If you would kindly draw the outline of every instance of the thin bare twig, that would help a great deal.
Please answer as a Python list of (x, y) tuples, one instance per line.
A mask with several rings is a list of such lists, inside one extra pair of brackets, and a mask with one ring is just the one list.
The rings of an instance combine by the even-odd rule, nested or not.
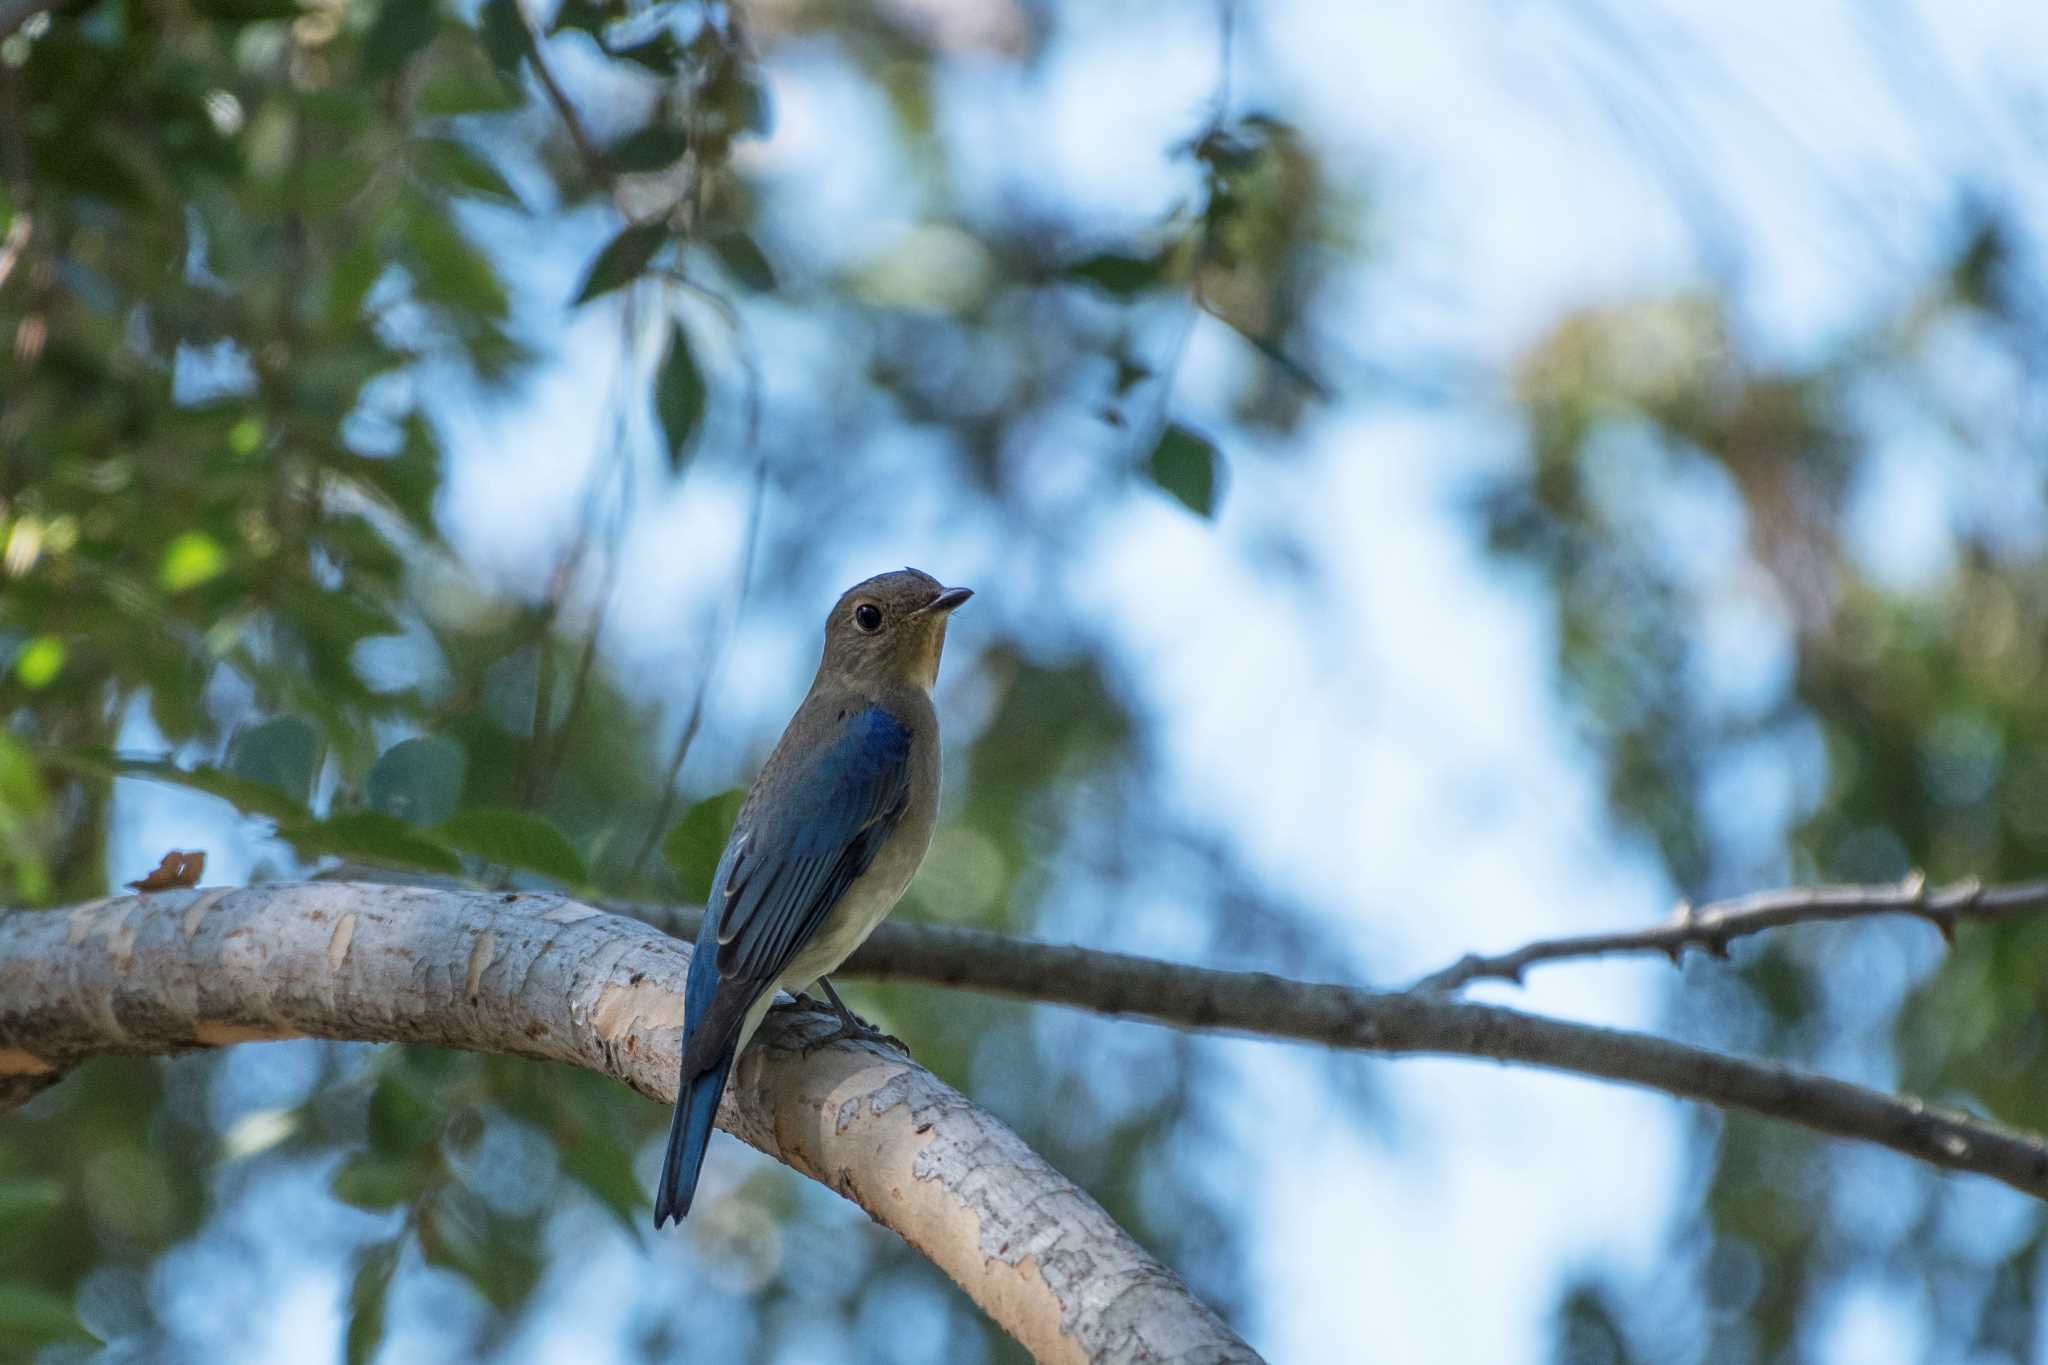
[(1678, 963), (1687, 949), (1695, 948), (1723, 958), (1732, 940), (1788, 925), (1903, 914), (1929, 922), (1950, 942), (1960, 920), (1990, 920), (2048, 909), (2048, 878), (1988, 887), (1972, 879), (1930, 891), (1918, 873), (1897, 884), (1824, 886), (1757, 893), (1695, 908), (1683, 902), (1666, 923), (1649, 929), (1569, 936), (1535, 941), (1499, 955), (1470, 954), (1414, 983), (1412, 991), (1448, 993), (1478, 979), (1500, 979), (1520, 984), (1525, 970), (1536, 963), (1628, 953), (1659, 953)]
[[(647, 832), (625, 877), (628, 885), (635, 883), (666, 830), (678, 794), (677, 781), (700, 727), (711, 682), (717, 671), (718, 648), (707, 657), (685, 724), (670, 757), (662, 784), (662, 795), (649, 824)], [(758, 454), (739, 572), (739, 581), (731, 621), (724, 636), (727, 643), (736, 632), (747, 600), (752, 580), (766, 491), (767, 475), (765, 454)]]
[[(624, 544), (631, 524), (634, 505), (632, 490), (633, 467), (627, 427), (633, 391), (626, 365), (614, 397), (606, 465), (592, 474), (587, 486), (577, 535), (557, 574), (564, 581), (579, 571), (587, 559), (601, 519), (607, 545), (592, 618), (584, 637), (566, 708), (528, 794), (528, 806), (539, 806), (546, 798), (549, 786), (567, 758), (570, 741), (585, 706), (608, 616), (613, 604), (622, 567)], [(638, 307), (629, 291), (621, 320), (622, 352), (630, 354), (638, 323)], [(609, 479), (615, 497), (607, 515), (599, 506), (599, 498)], [(534, 734), (537, 758), (542, 745), (541, 716), (537, 711)]]
[(581, 158), (592, 173), (608, 190), (616, 194), (616, 176), (602, 149), (589, 134), (572, 102), (553, 72), (544, 55), (545, 37), (533, 17), (527, 0), (516, 0), (519, 15), (528, 33), (530, 45), (528, 55), (535, 74), (550, 102), (554, 106)]

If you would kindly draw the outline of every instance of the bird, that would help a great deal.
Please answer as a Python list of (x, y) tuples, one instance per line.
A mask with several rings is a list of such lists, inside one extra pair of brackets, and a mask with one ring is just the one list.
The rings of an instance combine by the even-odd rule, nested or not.
[(810, 688), (748, 791), (717, 864), (685, 984), (679, 1090), (655, 1203), (656, 1230), (689, 1213), (719, 1103), (732, 1068), (781, 988), (797, 991), (816, 981), (840, 1017), (839, 1037), (880, 1037), (849, 1011), (827, 979), (899, 901), (928, 848), (936, 814), (940, 776), (938, 725), (932, 699), (949, 616), (973, 594), (908, 567), (867, 579), (842, 593), (826, 621), (822, 657)]

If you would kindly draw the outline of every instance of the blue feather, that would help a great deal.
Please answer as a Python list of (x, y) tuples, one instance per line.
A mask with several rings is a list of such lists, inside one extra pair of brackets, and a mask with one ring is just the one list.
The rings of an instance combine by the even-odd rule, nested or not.
[(908, 798), (911, 731), (885, 710), (871, 704), (846, 720), (833, 740), (795, 761), (770, 762), (740, 814), (716, 870), (686, 984), (680, 1087), (655, 1208), (656, 1227), (688, 1214), (721, 1099), (737, 1051), (742, 1020), (762, 995), (775, 989), (780, 975), (895, 830)]
[[(655, 1224), (659, 1230), (671, 1216), (678, 1221), (688, 1214), (713, 1130), (716, 1113), (734, 1057), (734, 1049), (729, 1045), (711, 1069), (693, 1077), (685, 1070), (681, 1080), (656, 1199)], [(691, 965), (686, 984), (683, 1037), (685, 1042), (698, 1027), (716, 984), (715, 941), (708, 914)]]

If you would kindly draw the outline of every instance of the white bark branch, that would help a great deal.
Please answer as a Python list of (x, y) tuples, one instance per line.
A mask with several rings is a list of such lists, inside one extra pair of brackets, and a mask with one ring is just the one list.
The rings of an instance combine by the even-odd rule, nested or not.
[[(87, 1057), (108, 1052), (151, 1053), (295, 1036), (409, 1042), (530, 1056), (599, 1070), (664, 1103), (674, 1098), (681, 999), (690, 948), (640, 923), (556, 897), (319, 882), (118, 897), (65, 910), (0, 912), (0, 1104), (25, 1095)], [(751, 1145), (838, 1191), (913, 1244), (1041, 1361), (1253, 1362), (1258, 1358), (1166, 1268), (1136, 1245), (1095, 1201), (1028, 1149), (1008, 1128), (896, 1052), (844, 1041), (804, 1055), (803, 1044), (832, 1030), (831, 1017), (785, 1009), (774, 1012), (732, 1078), (718, 1122)]]

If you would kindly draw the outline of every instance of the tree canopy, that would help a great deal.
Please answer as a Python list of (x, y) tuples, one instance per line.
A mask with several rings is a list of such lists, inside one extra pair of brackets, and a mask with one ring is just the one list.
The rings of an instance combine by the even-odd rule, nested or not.
[[(899, 916), (1361, 984), (1436, 965), (1393, 924), (1457, 898), (1428, 879), (1525, 810), (1484, 771), (1411, 797), (1431, 836), (1400, 849), (1391, 770), (1323, 771), (1332, 754), (1409, 752), (1373, 696), (1408, 675), (1472, 704), (1436, 747), (1468, 754), (1504, 713), (1545, 730), (1497, 741), (1515, 775), (1554, 752), (1592, 795), (1586, 867), (1695, 902), (1786, 882), (2022, 879), (2048, 873), (2048, 539), (2041, 88), (2007, 72), (1971, 91), (1899, 67), (1918, 19), (1872, 20), (1865, 104), (1935, 124), (1918, 181), (1836, 160), (1827, 126), (1787, 137), (1765, 46), (1732, 71), (1670, 14), (1562, 5), (1510, 75), (1562, 83), (1594, 105), (1659, 206), (1612, 232), (1685, 237), (1680, 265), (1498, 311), (1438, 277), (1458, 219), (1515, 215), (1480, 183), (1425, 189), (1434, 151), (1381, 141), (1399, 103), (1290, 42), (1344, 6), (729, 5), (680, 0), (99, 0), (0, 4), (0, 900), (69, 907), (146, 873), (174, 837), (234, 881), (361, 865), (644, 903), (700, 898), (745, 782), (807, 680), (821, 611), (847, 582), (906, 560), (981, 592), (954, 630), (940, 693), (949, 788), (934, 851)], [(94, 1062), (0, 1123), (0, 1344), (75, 1360), (101, 1339), (129, 1358), (253, 1357), (306, 1331), (350, 1358), (543, 1357), (597, 1294), (593, 1356), (1005, 1360), (1017, 1352), (911, 1250), (787, 1173), (716, 1163), (684, 1240), (644, 1230), (664, 1111), (601, 1076), (503, 1056), (303, 1041), (173, 1059)], [(1688, 1110), (1655, 1256), (1547, 1264), (1540, 1360), (1840, 1360), (1862, 1312), (1904, 1314), (1915, 1358), (2026, 1361), (2040, 1353), (2043, 1210), (2037, 1201), (1762, 1119)], [(1244, 1113), (1271, 1048), (886, 983), (855, 1001), (1083, 1188), (1257, 1345), (1286, 1292), (1250, 1170), (1316, 1123), (1410, 1158), (1421, 1144), (1371, 1062), (1291, 1059), (1287, 1113)], [(2043, 1128), (2046, 917), (2013, 916), (1940, 939), (1914, 922), (1802, 926), (1654, 979), (1647, 1019), (1667, 1032)], [(1875, 246), (1816, 285), (1771, 254), (1793, 211), (1746, 178), (1749, 153)], [(1442, 596), (1532, 644), (1525, 677), (1473, 680), (1489, 648), (1399, 605)], [(1492, 879), (1494, 948), (1548, 929), (1514, 913), (1527, 877)], [(1447, 121), (1488, 77), (1479, 61), (1413, 97)], [(1326, 1178), (1372, 1239), (1370, 1181), (1348, 1166)], [(1499, 21), (1476, 5), (1433, 20), (1453, 32)]]

